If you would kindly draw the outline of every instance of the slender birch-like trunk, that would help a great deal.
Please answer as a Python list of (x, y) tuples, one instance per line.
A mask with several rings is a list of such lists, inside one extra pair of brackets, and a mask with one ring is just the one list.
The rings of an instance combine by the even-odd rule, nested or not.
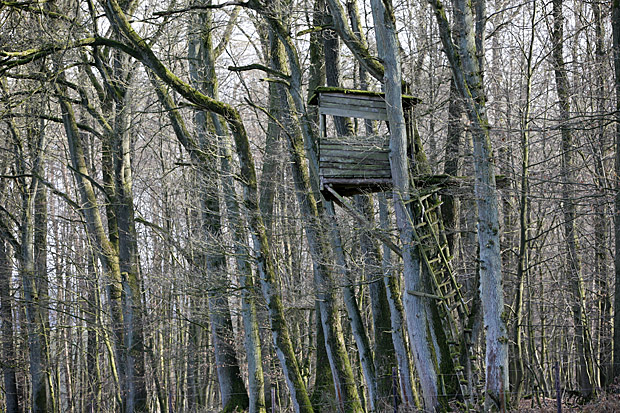
[(525, 59), (525, 88), (524, 105), (521, 111), (520, 121), (522, 158), (521, 165), (521, 178), (519, 200), (519, 245), (517, 267), (517, 287), (514, 307), (515, 317), (513, 332), (514, 352), (513, 356), (514, 364), (514, 373), (512, 386), (513, 396), (513, 404), (518, 406), (525, 386), (525, 379), (524, 362), (525, 354), (522, 340), (524, 323), (523, 312), (526, 274), (529, 270), (529, 231), (530, 223), (529, 200), (529, 150), (531, 98), (533, 67), (533, 50), (535, 38), (534, 27), (537, 16), (535, 3), (531, 15), (532, 31)]
[(571, 306), (575, 330), (576, 350), (579, 363), (577, 370), (577, 375), (580, 392), (586, 397), (591, 397), (596, 391), (594, 387), (594, 370), (591, 338), (586, 308), (585, 293), (578, 250), (576, 223), (576, 207), (573, 200), (575, 194), (573, 184), (576, 180), (575, 167), (575, 146), (574, 137), (569, 125), (570, 119), (570, 88), (568, 76), (563, 57), (563, 0), (553, 0), (553, 30), (552, 34), (553, 50), (552, 54), (556, 85), (558, 95), (561, 138), (561, 175), (563, 179), (562, 189), (565, 245), (567, 257), (567, 271), (569, 286), (573, 297)]

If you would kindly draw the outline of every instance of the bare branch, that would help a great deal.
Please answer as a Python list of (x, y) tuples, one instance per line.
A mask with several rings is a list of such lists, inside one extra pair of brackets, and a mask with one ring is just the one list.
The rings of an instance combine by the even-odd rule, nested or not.
[(240, 72), (254, 70), (260, 70), (283, 79), (287, 80), (287, 81), (291, 79), (290, 75), (284, 73), (270, 68), (261, 64), (257, 63), (243, 66), (229, 66), (227, 70), (235, 72)]
[(236, 6), (249, 7), (249, 2), (244, 2), (230, 1), (219, 4), (209, 5), (194, 5), (181, 9), (163, 11), (153, 12), (154, 16), (167, 16), (175, 14), (179, 14), (188, 12), (192, 11), (196, 11), (216, 9), (220, 9), (226, 7), (232, 6)]

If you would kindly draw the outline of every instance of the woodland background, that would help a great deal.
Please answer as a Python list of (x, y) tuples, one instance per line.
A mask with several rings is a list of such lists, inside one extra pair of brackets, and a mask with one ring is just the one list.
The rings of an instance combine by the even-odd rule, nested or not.
[[(390, 411), (466, 409), (508, 410), (526, 398), (533, 407), (556, 394), (556, 370), (565, 399), (583, 403), (612, 390), (620, 369), (620, 12), (618, 1), (454, 1), (258, 0), (218, 3), (207, 0), (58, 0), (54, 1), (0, 0), (0, 268), (1, 366), (0, 407), (8, 412), (203, 411)], [(317, 85), (385, 91), (393, 142), (397, 142), (401, 80), (405, 94), (417, 96), (414, 155), (402, 169), (393, 162), (394, 190), (383, 194), (362, 194), (347, 199), (357, 214), (330, 201), (317, 189), (316, 168), (317, 108), (307, 104)], [(433, 227), (444, 250), (463, 302), (447, 309), (420, 244), (412, 240), (411, 229), (427, 217), (425, 207), (435, 207)], [(413, 170), (418, 175), (455, 178), (460, 188), (435, 191), (417, 205), (424, 189), (396, 172)], [(358, 133), (371, 124), (329, 118), (328, 129), (337, 134)]]

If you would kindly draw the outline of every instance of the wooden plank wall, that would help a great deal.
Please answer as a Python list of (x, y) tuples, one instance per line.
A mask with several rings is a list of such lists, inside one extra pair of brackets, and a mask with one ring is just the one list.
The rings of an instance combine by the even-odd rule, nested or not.
[(322, 114), (345, 117), (359, 118), (386, 121), (387, 117), (386, 106), (385, 102), (382, 98), (371, 96), (350, 95), (342, 93), (332, 93), (328, 94), (320, 94), (319, 112)]
[[(324, 122), (322, 122), (322, 132), (319, 141), (319, 172), (321, 184), (329, 184), (344, 196), (365, 192), (384, 191), (391, 182), (391, 173), (389, 159), (389, 135), (335, 137), (327, 137)], [(334, 92), (336, 93), (321, 93), (319, 100), (319, 110), (322, 121), (324, 115), (387, 121), (386, 105), (384, 99), (376, 96), (356, 95)]]
[(351, 178), (355, 179), (368, 178), (391, 178), (389, 158), (389, 143), (386, 136), (357, 136), (344, 139), (328, 138), (321, 139), (320, 144), (319, 163), (320, 175), (326, 180), (333, 178)]

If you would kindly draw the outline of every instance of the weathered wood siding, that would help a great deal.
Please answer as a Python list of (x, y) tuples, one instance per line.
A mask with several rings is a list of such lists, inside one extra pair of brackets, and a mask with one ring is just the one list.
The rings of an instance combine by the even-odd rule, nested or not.
[(372, 96), (357, 95), (353, 96), (349, 94), (339, 93), (331, 93), (329, 94), (321, 94), (319, 100), (319, 112), (322, 114), (345, 117), (360, 118), (387, 121), (387, 116), (385, 103), (383, 99)]
[[(328, 132), (325, 117), (334, 116), (381, 121), (387, 121), (387, 110), (384, 95), (358, 91), (318, 90), (311, 100), (311, 104), (318, 104), (320, 116), (320, 137), (318, 142), (319, 156), (319, 172), (320, 186), (329, 185), (340, 194), (345, 196), (367, 192), (387, 191), (391, 187), (392, 179), (389, 157), (389, 135), (335, 137), (327, 136)], [(407, 106), (415, 104), (416, 99), (408, 96)]]
[(342, 185), (363, 186), (367, 184), (368, 188), (360, 188), (360, 190), (373, 190), (373, 186), (390, 184), (391, 176), (389, 158), (389, 142), (387, 136), (354, 136), (343, 139), (331, 138), (321, 138), (319, 146), (319, 173), (322, 184)]

